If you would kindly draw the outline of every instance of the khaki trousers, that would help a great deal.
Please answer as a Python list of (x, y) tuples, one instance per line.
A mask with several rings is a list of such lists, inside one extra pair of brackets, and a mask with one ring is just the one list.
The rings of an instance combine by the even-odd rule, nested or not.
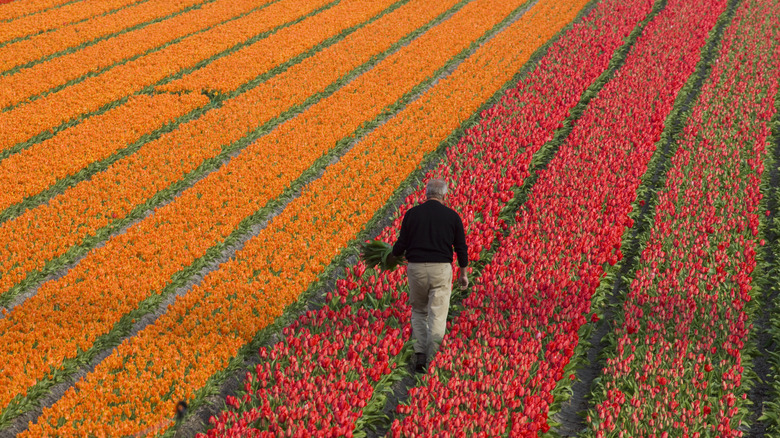
[(412, 336), (415, 341), (414, 346), (415, 353), (425, 353), (429, 358), (433, 357), (438, 350), (443, 338), (445, 331), (452, 287), (452, 267), (450, 263), (408, 263), (407, 268), (409, 291), (409, 303), (412, 309), (411, 323), (412, 327)]

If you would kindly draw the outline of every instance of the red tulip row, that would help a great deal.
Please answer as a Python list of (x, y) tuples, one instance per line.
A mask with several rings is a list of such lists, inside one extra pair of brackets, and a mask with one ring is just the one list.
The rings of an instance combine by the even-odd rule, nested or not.
[[(759, 215), (761, 219), (760, 236), (764, 242), (763, 248), (757, 249), (759, 253), (753, 288), (759, 291), (756, 307), (761, 307), (750, 316), (755, 327), (751, 327), (751, 338), (745, 343), (756, 345), (758, 352), (748, 351), (764, 357), (754, 357), (755, 371), (759, 378), (764, 377), (763, 382), (755, 382), (755, 387), (751, 387), (747, 397), (754, 403), (751, 409), (762, 413), (751, 427), (759, 431), (763, 428), (766, 436), (780, 436), (780, 356), (777, 352), (780, 348), (780, 315), (778, 311), (777, 299), (780, 294), (780, 264), (777, 259), (780, 254), (780, 218), (777, 213), (780, 202), (780, 185), (777, 179), (780, 175), (778, 155), (780, 151), (780, 95), (776, 95), (771, 137), (768, 142), (764, 160), (764, 174), (761, 191), (764, 196), (763, 203), (759, 208)], [(780, 40), (780, 26), (774, 25), (774, 41)], [(767, 366), (767, 373), (763, 376), (758, 368), (762, 362)], [(776, 63), (779, 55), (776, 46), (774, 58)], [(764, 397), (753, 398), (754, 394), (760, 394)], [(766, 344), (760, 344), (766, 339)]]
[(758, 234), (763, 163), (770, 133), (769, 122), (774, 115), (780, 80), (780, 0), (747, 0), (739, 6), (733, 23), (725, 34), (719, 56), (687, 123), (668, 176), (666, 188), (660, 193), (655, 220), (616, 325), (614, 343), (598, 387), (594, 390), (596, 405), (588, 422), (598, 437), (617, 432), (633, 437), (652, 436), (663, 430), (673, 436), (741, 436), (740, 425), (746, 406), (744, 350), (750, 328), (748, 303), (751, 299), (757, 247), (763, 244)]
[(492, 261), (486, 266), (471, 295), (464, 300), (465, 310), (455, 319), (421, 386), (410, 390), (410, 402), (397, 408), (403, 417), (392, 424), (391, 436), (429, 436), (434, 432), (473, 436), (526, 436), (546, 432), (557, 386), (572, 377), (567, 369), (579, 341), (578, 332), (588, 323), (593, 295), (607, 266), (621, 260), (621, 235), (634, 224), (629, 215), (642, 177), (655, 150), (678, 93), (695, 68), (708, 35), (726, 6), (726, 1), (671, 0), (649, 24), (617, 74), (592, 101), (566, 141), (540, 177)]
[[(258, 434), (263, 430), (274, 433), (286, 430), (302, 435), (351, 435), (354, 429), (370, 422), (371, 414), (384, 407), (383, 392), (400, 373), (407, 360), (409, 349), (404, 349), (404, 340), (408, 338), (410, 309), (406, 302), (404, 270), (376, 273), (360, 263), (346, 271), (346, 278), (338, 281), (335, 290), (326, 295), (326, 305), (319, 310), (309, 311), (284, 331), (285, 340), (260, 351), (261, 361), (253, 371), (247, 373), (243, 395), (227, 397), (228, 409), (213, 419), (209, 436)], [(605, 0), (551, 46), (535, 70), (502, 97), (498, 104), (485, 111), (479, 124), (468, 130), (457, 146), (447, 151), (445, 160), (425, 177), (440, 176), (452, 181), (448, 202), (462, 214), (466, 227), (470, 261), (482, 258), (507, 226), (500, 213), (529, 174), (531, 158), (550, 139), (588, 87), (605, 71), (614, 52), (636, 25), (650, 10), (652, 2), (641, 0), (623, 6), (619, 0)], [(423, 189), (421, 185), (404, 202), (394, 216), (394, 222), (380, 233), (379, 239), (391, 242), (397, 234), (403, 213), (422, 199)], [(625, 7), (621, 14), (613, 14), (615, 7)]]

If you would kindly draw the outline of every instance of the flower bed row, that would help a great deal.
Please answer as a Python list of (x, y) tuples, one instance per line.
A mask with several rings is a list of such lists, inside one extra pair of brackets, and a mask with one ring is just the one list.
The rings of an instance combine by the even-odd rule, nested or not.
[(760, 190), (763, 165), (780, 79), (780, 46), (777, 42), (780, 25), (780, 3), (776, 0), (747, 0), (740, 5), (733, 23), (725, 34), (718, 59), (687, 122), (664, 189), (660, 194), (655, 219), (633, 281), (620, 311), (603, 374), (594, 392), (597, 405), (590, 412), (592, 435), (603, 436), (619, 431), (633, 437), (656, 436), (661, 430), (673, 436), (743, 436), (740, 428), (746, 409), (745, 350), (750, 328), (748, 302), (755, 297), (752, 274), (757, 262)]
[[(344, 145), (342, 140), (382, 113), (383, 109), (413, 93), (420, 82), (428, 82), (441, 70), (457, 61), (460, 53), (481, 38), (521, 5), (525, 0), (499, 3), (481, 0), (469, 5), (344, 88), (250, 146), (221, 169), (211, 174), (154, 214), (107, 242), (105, 246), (91, 253), (61, 279), (43, 284), (37, 294), (12, 310), (0, 323), (0, 342), (4, 347), (0, 355), (7, 366), (0, 373), (4, 391), (0, 401), (5, 403), (59, 368), (63, 360), (78, 357), (80, 351), (87, 351), (98, 338), (109, 333), (118, 321), (149, 298), (175, 290), (170, 284), (175, 274), (207, 255), (207, 251), (224, 240), (247, 218), (278, 196), (303, 173), (317, 173)], [(42, 321), (58, 328), (58, 337), (48, 337), (41, 328)], [(415, 6), (431, 8), (430, 2), (415, 2)], [(379, 93), (389, 81), (394, 89)], [(478, 20), (473, 16), (476, 10), (482, 12)], [(269, 213), (263, 211), (257, 222)], [(41, 358), (41, 349), (49, 353)], [(317, 132), (322, 125), (329, 129)]]
[(43, 32), (98, 15), (107, 13), (137, 3), (142, 0), (108, 0), (97, 2), (75, 2), (63, 5), (55, 5), (62, 0), (57, 1), (19, 2), (15, 4), (3, 7), (0, 13), (0, 20), (8, 20), (0, 29), (0, 43)]
[[(432, 151), (484, 101), (499, 89), (528, 58), (533, 51), (572, 18), (582, 4), (561, 9), (555, 0), (542, 0), (530, 12), (483, 44), (449, 75), (356, 145), (320, 178), (314, 181), (232, 259), (210, 274), (187, 294), (178, 298), (157, 321), (123, 343), (84, 380), (70, 390), (29, 429), (32, 435), (73, 427), (86, 432), (103, 428), (130, 430), (155, 423), (168, 414), (170, 400), (189, 398), (214, 374), (227, 366), (232, 357), (306, 288), (387, 200), (399, 183), (415, 169), (426, 153)], [(479, 6), (482, 15), (499, 4), (490, 2)], [(495, 27), (495, 31), (515, 16), (510, 15)], [(65, 416), (72, 419), (58, 428), (58, 421)], [(523, 41), (523, 52), (516, 50), (519, 41)], [(297, 260), (289, 254), (308, 255)], [(110, 403), (112, 410), (103, 409)]]
[[(18, 278), (40, 278), (43, 262), (56, 261), (92, 235), (106, 235), (124, 219), (140, 210), (143, 214), (157, 204), (165, 191), (171, 191), (171, 184), (191, 184), (200, 173), (217, 168), (228, 154), (243, 149), (266, 128), (296, 114), (304, 104), (317, 104), (292, 121), (295, 130), (287, 128), (287, 145), (303, 145), (296, 149), (288, 148), (282, 156), (261, 149), (247, 156), (255, 157), (259, 154), (281, 161), (281, 157), (300, 152), (316, 157), (328, 150), (343, 136), (347, 135), (368, 118), (368, 114), (349, 113), (347, 104), (356, 92), (369, 96), (357, 86), (370, 83), (370, 79), (391, 80), (401, 74), (417, 54), (436, 48), (435, 38), (443, 32), (437, 29), (425, 34), (421, 42), (399, 51), (387, 62), (393, 64), (382, 73), (375, 72), (343, 89), (338, 88), (378, 62), (377, 56), (390, 54), (407, 34), (418, 35), (425, 30), (426, 23), (435, 24), (440, 17), (456, 4), (458, 0), (447, 0), (424, 7), (417, 0), (376, 22), (393, 30), (375, 33), (376, 26), (366, 28), (347, 40), (313, 56), (259, 85), (222, 102), (219, 107), (140, 147), (137, 152), (120, 159), (90, 179), (65, 190), (62, 194), (0, 226), (0, 244), (15, 242), (13, 249), (0, 250), (0, 267), (5, 274), (0, 280), (0, 295), (19, 283)], [(344, 122), (341, 136), (327, 138), (333, 142), (312, 146), (305, 142), (326, 140), (310, 136), (312, 127), (332, 123), (335, 114), (352, 118), (354, 123)], [(404, 94), (402, 86), (365, 110), (375, 114)], [(307, 168), (304, 160), (291, 159), (279, 164), (297, 168), (299, 173)], [(464, 43), (451, 38), (450, 57), (459, 52)], [(430, 60), (425, 71), (431, 74), (442, 65)], [(428, 76), (424, 75), (407, 83), (407, 90)], [(268, 188), (278, 191), (286, 185), (279, 180)], [(444, 30), (459, 32), (451, 23)], [(259, 172), (266, 178), (272, 176), (268, 170)], [(363, 104), (372, 104), (367, 97)], [(409, 57), (405, 62), (397, 61)]]
[(410, 390), (410, 401), (397, 409), (403, 416), (392, 424), (391, 436), (430, 436), (433, 432), (482, 436), (531, 436), (547, 431), (557, 386), (573, 377), (566, 372), (579, 341), (579, 333), (589, 321), (593, 296), (607, 265), (614, 265), (621, 257), (621, 235), (633, 222), (628, 216), (632, 203), (679, 92), (694, 71), (710, 31), (727, 5), (725, 1), (706, 3), (687, 0), (669, 0), (663, 10), (649, 23), (622, 67), (594, 99), (538, 180), (516, 217), (516, 222), (483, 272), (471, 295), (464, 300), (465, 309), (453, 323), (421, 386)]
[(192, 0), (172, 2), (168, 0), (148, 0), (121, 9), (114, 13), (92, 17), (88, 19), (56, 28), (50, 31), (34, 35), (6, 45), (0, 51), (0, 72), (5, 73), (9, 70), (35, 62), (42, 62), (42, 57), (59, 56), (82, 49), (103, 39), (114, 37), (119, 33), (131, 32), (134, 27), (148, 26), (156, 22), (173, 18), (192, 9), (201, 8), (214, 0)]
[[(228, 397), (228, 409), (211, 420), (213, 426), (207, 436), (252, 436), (264, 431), (279, 433), (285, 431), (313, 436), (350, 435), (356, 427), (365, 427), (384, 404), (383, 390), (401, 373), (406, 356), (402, 347), (409, 334), (409, 307), (406, 299), (404, 271), (374, 273), (361, 263), (347, 270), (345, 279), (337, 281), (336, 290), (327, 294), (325, 306), (316, 311), (309, 311), (285, 330), (283, 342), (260, 349), (260, 363), (247, 374), (243, 393)], [(482, 113), (483, 119), (456, 146), (448, 150), (442, 163), (425, 177), (445, 177), (453, 182), (447, 202), (464, 216), (471, 262), (484, 258), (496, 238), (507, 226), (501, 214), (514, 192), (527, 179), (532, 157), (547, 143), (586, 90), (606, 69), (615, 51), (636, 25), (650, 10), (651, 2), (639, 1), (629, 5), (618, 14), (613, 13), (620, 2), (608, 0), (601, 3), (551, 46), (534, 71), (506, 94), (497, 105)], [(423, 184), (399, 207), (392, 224), (380, 232), (379, 239), (392, 242), (398, 231), (403, 213), (422, 199)]]
[[(40, 196), (43, 191), (52, 191), (52, 186), (56, 184), (63, 188), (73, 185), (75, 181), (63, 181), (94, 163), (109, 159), (118, 159), (116, 154), (120, 151), (125, 154), (127, 146), (134, 143), (105, 134), (107, 130), (127, 131), (137, 137), (147, 137), (155, 129), (148, 129), (131, 115), (135, 113), (134, 105), (125, 104), (88, 119), (51, 138), (0, 161), (0, 180), (4, 178), (3, 173), (13, 176), (15, 183), (0, 196), (0, 212), (13, 205), (14, 209), (2, 212), (12, 217), (12, 211), (22, 210), (27, 206), (22, 204), (27, 198)], [(425, 22), (420, 18), (436, 16), (432, 14), (419, 15), (419, 10), (408, 7), (400, 9), (397, 14), (381, 19), (392, 7), (361, 25), (365, 27), (354, 33), (349, 33), (349, 29), (342, 29), (342, 33), (323, 39), (333, 31), (330, 27), (323, 25), (320, 20), (333, 21), (334, 13), (346, 15), (350, 18), (339, 21), (340, 27), (359, 20), (350, 16), (356, 6), (360, 7), (360, 3), (346, 2), (315, 16), (303, 23), (283, 29), (272, 36), (246, 47), (253, 48), (253, 61), (251, 69), (242, 69), (243, 84), (250, 83), (254, 79), (285, 64), (284, 59), (291, 60), (317, 51), (334, 39), (344, 39), (336, 46), (328, 46), (314, 59), (302, 63), (301, 67), (322, 69), (331, 67), (325, 64), (360, 65), (354, 61), (348, 63), (344, 56), (358, 57), (356, 50), (364, 50), (365, 40), (370, 35), (374, 42), (388, 41), (384, 48), (407, 33), (418, 28), (413, 24)], [(310, 92), (305, 91), (306, 86), (314, 88), (317, 83), (310, 79), (296, 87), (295, 93), (300, 96), (308, 96), (317, 92), (317, 87)], [(175, 93), (202, 102), (200, 112), (212, 109), (213, 105), (206, 105), (205, 95), (198, 93)], [(313, 48), (308, 47), (310, 35), (321, 43)], [(178, 113), (193, 117), (195, 107), (186, 106), (189, 110)], [(430, 11), (443, 11), (441, 7), (448, 3), (440, 3)], [(172, 116), (160, 121), (171, 121), (172, 125), (179, 125)], [(295, 44), (280, 44), (286, 39), (293, 40)], [(265, 57), (255, 52), (256, 47), (266, 53)], [(14, 176), (18, 169), (25, 169), (24, 174)], [(145, 99), (144, 95), (131, 97), (131, 100)], [(234, 55), (229, 55), (224, 58), (236, 62)], [(290, 100), (293, 92), (289, 91), (284, 95)], [(225, 77), (230, 75), (226, 72), (215, 72)], [(359, 18), (367, 12), (353, 14)], [(279, 44), (283, 49), (270, 49)], [(251, 76), (244, 75), (244, 70), (249, 71)], [(277, 88), (282, 85), (277, 83), (273, 86)], [(94, 138), (96, 133), (100, 133), (100, 137)], [(62, 149), (67, 146), (67, 153)]]
[[(169, 94), (141, 95), (131, 97), (126, 104), (115, 108), (66, 130), (56, 136), (0, 161), (0, 184), (4, 189), (0, 197), (0, 211), (47, 190), (59, 181), (111, 156), (129, 145), (142, 141), (145, 137), (169, 123), (204, 105), (209, 101), (205, 95), (195, 93), (178, 95)], [(16, 284), (24, 278), (25, 270), (6, 271), (5, 275), (11, 275), (6, 284)]]
[[(6, 21), (10, 21), (17, 18), (41, 12), (51, 8), (55, 8), (64, 3), (69, 3), (69, 0), (30, 0), (32, 1), (18, 2), (12, 5), (0, 8), (0, 20)], [(1, 4), (11, 3), (13, 0), (8, 1), (0, 0)]]
[[(70, 121), (81, 121), (87, 114), (108, 106), (114, 106), (124, 98), (140, 91), (184, 70), (197, 68), (199, 63), (214, 57), (253, 37), (264, 36), (332, 5), (340, 0), (284, 0), (266, 5), (268, 0), (241, 0), (234, 2), (212, 3), (203, 7), (210, 11), (197, 22), (189, 19), (177, 22), (180, 33), (168, 23), (162, 23), (120, 36), (46, 63), (0, 78), (3, 83), (3, 93), (10, 93), (1, 107), (6, 108), (9, 102), (22, 102), (0, 113), (0, 130), (6, 134), (0, 140), (0, 150), (4, 151)], [(108, 54), (118, 51), (120, 59), (131, 54), (142, 55), (134, 50), (145, 37), (145, 30), (155, 36), (157, 50), (142, 56), (137, 56), (97, 75), (89, 75), (89, 69), (83, 70), (84, 66), (100, 66), (101, 60), (113, 58)], [(22, 90), (35, 89), (39, 94), (33, 100), (27, 92), (16, 95), (15, 86)], [(47, 84), (49, 75), (59, 87), (49, 90), (49, 84), (41, 88), (36, 84)], [(179, 35), (177, 39), (170, 41), (168, 34)], [(73, 80), (64, 83), (57, 78)], [(127, 42), (115, 47), (115, 42)], [(212, 26), (204, 30), (203, 24)]]

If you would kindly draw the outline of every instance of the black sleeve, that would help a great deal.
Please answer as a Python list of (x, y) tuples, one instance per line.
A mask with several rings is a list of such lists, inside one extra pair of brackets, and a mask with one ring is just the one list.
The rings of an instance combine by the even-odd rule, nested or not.
[(468, 266), (468, 249), (465, 238), (464, 227), (460, 216), (456, 214), (455, 217), (455, 237), (453, 246), (456, 253), (457, 254), (458, 264), (460, 268), (464, 268)]
[(405, 214), (403, 219), (399, 236), (396, 242), (393, 247), (392, 254), (397, 257), (402, 256), (405, 252), (408, 247), (409, 231), (408, 218), (408, 214)]

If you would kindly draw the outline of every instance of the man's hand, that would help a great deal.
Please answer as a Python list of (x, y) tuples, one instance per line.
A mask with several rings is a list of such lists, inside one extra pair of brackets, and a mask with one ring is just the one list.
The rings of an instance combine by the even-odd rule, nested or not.
[(459, 284), (462, 289), (464, 289), (468, 287), (469, 281), (467, 277), (466, 269), (462, 268), (461, 270), (460, 268), (460, 274), (458, 280)]

